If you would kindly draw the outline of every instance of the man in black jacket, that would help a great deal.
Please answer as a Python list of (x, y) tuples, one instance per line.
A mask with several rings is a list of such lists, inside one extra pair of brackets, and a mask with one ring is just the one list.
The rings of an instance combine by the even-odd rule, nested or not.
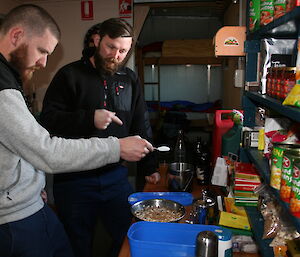
[[(99, 36), (100, 40), (93, 57), (85, 56), (80, 60), (67, 65), (58, 71), (46, 92), (41, 115), (41, 122), (53, 135), (71, 138), (87, 138), (94, 136), (105, 138), (109, 136), (115, 136), (121, 138), (131, 135), (137, 135), (151, 141), (152, 135), (149, 119), (140, 84), (136, 74), (124, 65), (131, 52), (133, 41), (133, 31), (131, 26), (121, 19), (113, 18), (105, 21), (101, 24)], [(100, 217), (105, 228), (111, 234), (113, 241), (111, 256), (117, 256), (123, 240), (130, 225), (131, 219), (130, 208), (127, 198), (133, 191), (127, 179), (127, 168), (120, 162), (90, 171), (88, 175), (80, 173), (57, 175), (54, 179), (54, 199), (61, 219), (70, 238), (76, 257), (91, 257), (93, 234), (97, 217)], [(157, 168), (157, 159), (154, 151), (140, 161), (137, 166), (137, 172), (144, 172), (146, 181), (156, 184), (160, 178)]]

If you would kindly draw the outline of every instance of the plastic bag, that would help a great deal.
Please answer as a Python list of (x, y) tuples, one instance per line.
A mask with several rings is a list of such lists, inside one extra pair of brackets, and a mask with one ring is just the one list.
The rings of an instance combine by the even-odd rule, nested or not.
[(274, 214), (266, 216), (264, 224), (264, 228), (263, 239), (275, 238), (279, 231), (280, 231), (281, 227), (281, 222), (279, 218), (276, 214), (272, 213)]
[(292, 89), (291, 91), (283, 102), (282, 104), (285, 105), (289, 105), (294, 106), (300, 108), (300, 84), (296, 84)]

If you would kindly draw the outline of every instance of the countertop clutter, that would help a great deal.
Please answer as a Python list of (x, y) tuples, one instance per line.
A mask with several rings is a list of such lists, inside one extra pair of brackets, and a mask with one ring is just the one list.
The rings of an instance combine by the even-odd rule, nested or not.
[[(144, 188), (144, 192), (149, 192), (148, 196), (159, 194), (155, 192), (168, 192), (167, 172), (166, 169), (161, 169), (160, 171), (162, 179), (157, 185), (147, 183)], [(211, 192), (216, 195), (223, 195), (224, 193), (221, 187), (217, 186), (209, 185), (211, 186), (203, 185), (199, 185), (196, 179), (194, 179), (192, 189), (193, 189), (191, 193), (194, 199), (200, 198), (203, 190), (208, 190), (206, 191)], [(190, 214), (192, 210), (191, 200), (186, 195), (182, 195), (180, 201), (185, 202), (186, 215), (181, 219), (180, 223), (184, 226), (201, 226), (200, 224), (196, 224), (190, 225), (185, 222), (190, 219)], [(118, 257), (131, 257), (130, 253), (130, 249), (128, 237), (126, 237), (123, 244), (120, 252)], [(142, 223), (138, 224), (133, 218), (133, 224), (129, 230), (129, 233), (135, 228), (141, 227), (140, 230), (143, 230), (144, 233), (148, 233), (146, 226), (148, 225)], [(233, 253), (233, 256), (250, 257), (259, 257), (259, 254), (241, 253)], [(163, 237), (167, 235), (163, 233), (163, 229), (158, 223), (157, 228), (159, 235), (156, 235)], [(137, 192), (132, 199), (128, 200), (133, 202), (130, 203), (134, 203), (139, 199), (135, 199), (141, 195)], [(172, 232), (173, 227), (175, 223), (165, 223), (168, 227), (166, 228)], [(142, 221), (138, 221), (146, 223), (148, 222)], [(150, 230), (149, 233), (153, 233)]]
[[(300, 152), (299, 142), (293, 141), (285, 141), (286, 145), (275, 145), (289, 139), (295, 139), (299, 133), (300, 111), (299, 107), (300, 71), (299, 41), (300, 37), (299, 23), (300, 19), (300, 9), (299, 2), (285, 1), (294, 5), (288, 10), (287, 5), (285, 12), (274, 15), (267, 10), (269, 4), (273, 5), (272, 1), (247, 0), (249, 12), (247, 16), (249, 23), (244, 44), (246, 56), (245, 79), (245, 85), (243, 97), (243, 123), (236, 127), (237, 133), (231, 134), (227, 133), (223, 136), (219, 133), (213, 135), (213, 139), (219, 138), (213, 146), (214, 150), (223, 143), (222, 154), (217, 153), (212, 160), (218, 164), (218, 157), (223, 156), (224, 172), (218, 178), (223, 180), (223, 185), (217, 186), (203, 186), (194, 181), (192, 193), (195, 199), (200, 197), (203, 189), (218, 196), (225, 196), (222, 188), (231, 186), (233, 203), (237, 206), (243, 207), (245, 219), (238, 218), (226, 211), (214, 215), (219, 217), (215, 224), (240, 229), (239, 225), (244, 228), (244, 233), (249, 232), (254, 238), (259, 250), (260, 255), (238, 252), (233, 252), (233, 256), (281, 256), (297, 256), (298, 250), (297, 246), (300, 229), (300, 213), (299, 174), (300, 164), (299, 160)], [(145, 192), (168, 191), (166, 178), (164, 174), (160, 183), (156, 185), (147, 184), (144, 189)], [(118, 257), (130, 257), (130, 248), (127, 238)], [(179, 223), (187, 223), (193, 210), (192, 206), (186, 206), (186, 215)], [(226, 157), (232, 152), (237, 158), (228, 164)], [(278, 11), (278, 0), (274, 5), (273, 11)], [(235, 140), (231, 140), (238, 132), (240, 136)], [(291, 142), (294, 146), (299, 150), (291, 149)], [(227, 168), (231, 165), (233, 169), (231, 173)], [(225, 151), (223, 142), (227, 142)], [(238, 148), (233, 149), (233, 142)], [(264, 3), (259, 7), (259, 2)], [(226, 135), (228, 140), (224, 141)], [(292, 167), (287, 165), (293, 163)]]

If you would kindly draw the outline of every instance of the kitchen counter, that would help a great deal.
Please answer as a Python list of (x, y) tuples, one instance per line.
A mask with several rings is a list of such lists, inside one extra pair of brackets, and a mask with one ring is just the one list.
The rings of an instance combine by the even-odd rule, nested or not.
[[(144, 192), (166, 192), (168, 191), (167, 182), (166, 178), (167, 178), (166, 170), (164, 169), (160, 169), (161, 177), (161, 179), (159, 183), (155, 185), (147, 183), (144, 188)], [(207, 191), (212, 191), (217, 195), (223, 195), (222, 188), (217, 186), (202, 186), (198, 185), (196, 181), (193, 181), (193, 189), (192, 194), (195, 198), (199, 198), (203, 189), (207, 189)], [(124, 241), (121, 249), (119, 255), (119, 257), (131, 257), (130, 254), (130, 249), (129, 244), (127, 236)], [(236, 253), (233, 254), (234, 257), (258, 257), (261, 255), (256, 254)], [(186, 219), (189, 214), (191, 207), (190, 206), (186, 206), (186, 216), (183, 218), (181, 222), (182, 222)]]

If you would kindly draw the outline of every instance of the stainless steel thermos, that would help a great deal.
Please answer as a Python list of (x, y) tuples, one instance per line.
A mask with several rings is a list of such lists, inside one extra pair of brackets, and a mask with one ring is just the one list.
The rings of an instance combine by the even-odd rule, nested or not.
[(196, 247), (195, 256), (198, 257), (217, 257), (218, 255), (218, 237), (214, 232), (210, 231), (202, 231), (197, 235), (196, 240)]

